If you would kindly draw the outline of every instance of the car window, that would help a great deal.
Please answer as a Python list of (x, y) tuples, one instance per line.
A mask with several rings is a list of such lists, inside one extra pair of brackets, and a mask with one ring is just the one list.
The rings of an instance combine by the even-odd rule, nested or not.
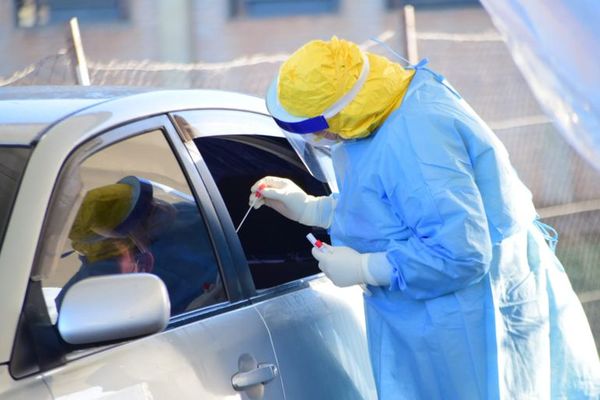
[(169, 295), (172, 315), (225, 301), (225, 295), (211, 241), (204, 222), (185, 177), (162, 131), (156, 130), (112, 144), (71, 165), (66, 176), (62, 177), (50, 215), (50, 226), (45, 235), (46, 255), (41, 273), (44, 296), (51, 318), (55, 320), (65, 295), (73, 284), (88, 277), (111, 274), (146, 272), (159, 276), (165, 284)]
[[(328, 185), (314, 178), (284, 137), (275, 135), (266, 129), (261, 132), (261, 127), (272, 123), (268, 117), (246, 113), (238, 119), (236, 112), (223, 112), (213, 113), (200, 111), (177, 114), (178, 125), (188, 124), (187, 131), (194, 132), (194, 141), (216, 184), (224, 201), (232, 221), (237, 229), (248, 209), (250, 187), (259, 179), (268, 175), (279, 176), (291, 179), (308, 193), (317, 196), (330, 194)], [(311, 247), (306, 238), (307, 233), (311, 232), (321, 239), (329, 241), (326, 230), (306, 226), (287, 219), (268, 207), (251, 211), (238, 231), (238, 235), (249, 265), (255, 286), (258, 290), (269, 288), (321, 272), (310, 252)]]
[(1, 246), (6, 227), (18, 186), (28, 158), (30, 153), (30, 149), (17, 147), (4, 147), (0, 146), (0, 244)]

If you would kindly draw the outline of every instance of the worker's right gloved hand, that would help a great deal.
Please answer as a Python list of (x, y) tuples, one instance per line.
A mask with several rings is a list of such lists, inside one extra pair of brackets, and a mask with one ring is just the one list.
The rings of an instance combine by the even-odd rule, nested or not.
[[(249, 204), (254, 203), (254, 208), (257, 209), (263, 205), (267, 205), (289, 219), (299, 222), (305, 225), (327, 228), (331, 225), (336, 202), (332, 196), (315, 197), (307, 194), (291, 180), (279, 177), (267, 176), (256, 182), (251, 188)], [(258, 191), (261, 195), (257, 200), (256, 197)]]

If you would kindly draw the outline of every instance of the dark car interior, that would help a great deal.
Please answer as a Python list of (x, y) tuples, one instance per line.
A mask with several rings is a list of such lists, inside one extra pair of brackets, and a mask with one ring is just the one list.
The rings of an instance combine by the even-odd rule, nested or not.
[[(264, 136), (229, 135), (225, 136), (201, 137), (194, 140), (218, 187), (236, 228), (248, 209), (250, 187), (259, 179), (268, 175), (289, 178), (309, 194), (317, 196), (330, 194), (328, 185), (317, 180), (309, 173), (292, 148), (284, 138)], [(329, 242), (329, 237), (324, 229), (308, 227), (288, 219), (268, 207), (264, 206), (259, 209), (251, 211), (238, 233), (248, 261), (256, 289), (265, 289), (320, 272), (316, 261), (311, 254), (311, 246), (305, 235), (311, 231), (317, 238)]]

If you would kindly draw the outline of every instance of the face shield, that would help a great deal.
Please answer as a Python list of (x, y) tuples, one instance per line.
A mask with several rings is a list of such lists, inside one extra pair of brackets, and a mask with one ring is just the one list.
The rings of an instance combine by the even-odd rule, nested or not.
[(338, 192), (331, 156), (332, 147), (339, 143), (339, 139), (332, 140), (326, 139), (322, 141), (317, 140), (316, 135), (308, 134), (309, 136), (295, 134), (287, 131), (283, 130), (284, 135), (310, 173), (321, 182), (328, 183), (332, 191)]
[(300, 117), (288, 113), (279, 102), (277, 91), (279, 76), (273, 80), (268, 90), (266, 98), (267, 109), (277, 124), (282, 130), (285, 136), (314, 176), (325, 182), (336, 182), (330, 175), (332, 168), (322, 168), (323, 165), (331, 164), (331, 148), (340, 143), (342, 139), (333, 133), (329, 132), (329, 125), (327, 121), (342, 111), (356, 96), (362, 88), (369, 74), (369, 60), (365, 54), (361, 52), (362, 60), (362, 68), (359, 77), (350, 90), (320, 115), (313, 117)]

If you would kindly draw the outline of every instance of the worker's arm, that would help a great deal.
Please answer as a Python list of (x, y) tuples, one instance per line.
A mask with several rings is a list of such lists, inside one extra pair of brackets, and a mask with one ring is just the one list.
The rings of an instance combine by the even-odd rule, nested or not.
[[(277, 211), (284, 216), (294, 221), (310, 226), (317, 226), (328, 229), (332, 222), (336, 201), (334, 195), (316, 197), (307, 194), (297, 185), (292, 181), (286, 178), (268, 176), (259, 180), (251, 187), (249, 203), (256, 209), (260, 208), (262, 205), (266, 205)], [(255, 197), (260, 187), (260, 197)]]
[(386, 196), (397, 213), (412, 231), (412, 235), (406, 240), (392, 242), (384, 256), (376, 253), (369, 258), (370, 270), (374, 276), (390, 274), (390, 289), (401, 290), (411, 297), (421, 299), (436, 297), (461, 289), (480, 280), (488, 272), (492, 250), (487, 220), (480, 193), (476, 184), (470, 158), (463, 140), (454, 125), (454, 120), (427, 115), (417, 116), (404, 116), (393, 121), (398, 125), (394, 130), (399, 142), (387, 146), (381, 158), (381, 182)]

